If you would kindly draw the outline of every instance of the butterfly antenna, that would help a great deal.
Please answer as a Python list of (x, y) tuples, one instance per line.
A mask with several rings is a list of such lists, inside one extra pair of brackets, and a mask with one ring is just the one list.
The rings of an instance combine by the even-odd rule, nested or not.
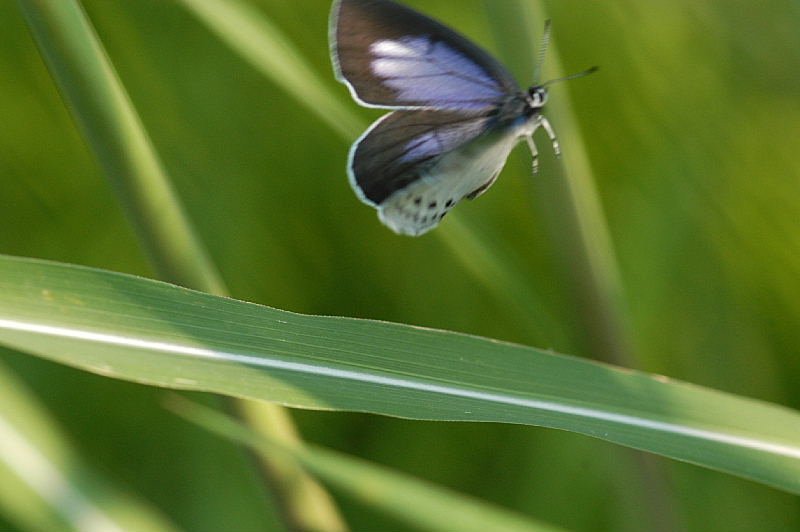
[(539, 48), (534, 71), (534, 85), (538, 85), (541, 75), (542, 68), (546, 53), (549, 44), (551, 31), (551, 20), (547, 19), (545, 22), (544, 30), (541, 43)]
[(591, 74), (597, 71), (599, 67), (593, 66), (585, 71), (559, 78), (549, 80), (541, 85), (543, 87), (559, 82), (566, 81), (574, 79), (583, 77)]

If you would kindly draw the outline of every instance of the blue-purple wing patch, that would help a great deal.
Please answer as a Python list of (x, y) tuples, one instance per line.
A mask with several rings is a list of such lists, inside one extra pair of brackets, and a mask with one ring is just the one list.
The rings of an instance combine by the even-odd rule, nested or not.
[(518, 93), (518, 85), (509, 72), (485, 51), (446, 26), (409, 8), (388, 0), (336, 0), (333, 10), (331, 33), (334, 63), (338, 78), (347, 83), (356, 98), (365, 105), (381, 107), (428, 108), (466, 110), (484, 109), (495, 106), (510, 94)]

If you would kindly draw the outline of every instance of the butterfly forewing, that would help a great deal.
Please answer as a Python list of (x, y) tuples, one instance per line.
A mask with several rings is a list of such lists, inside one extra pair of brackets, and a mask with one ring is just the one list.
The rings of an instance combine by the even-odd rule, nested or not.
[(356, 98), (366, 105), (382, 107), (416, 107), (442, 109), (473, 110), (492, 108), (510, 94), (518, 92), (517, 83), (506, 69), (486, 52), (446, 26), (404, 6), (388, 0), (338, 0), (334, 4), (332, 22), (332, 41), (334, 62), (338, 77), (349, 85)]

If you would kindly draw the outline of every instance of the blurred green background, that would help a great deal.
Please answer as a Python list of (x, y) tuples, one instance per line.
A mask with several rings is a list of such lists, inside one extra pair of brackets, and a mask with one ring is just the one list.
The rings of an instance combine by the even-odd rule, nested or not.
[[(581, 128), (559, 130), (560, 116), (548, 113), (562, 140), (566, 163), (579, 135), (586, 147), (613, 241), (624, 292), (624, 318), (636, 368), (799, 409), (800, 342), (800, 6), (792, 0), (600, 2), (569, 0), (547, 4), (565, 74), (599, 64), (599, 74), (552, 88), (553, 98), (570, 99)], [(582, 294), (571, 276), (555, 200), (548, 196), (555, 166), (546, 138), (539, 135), (541, 173), (532, 181), (526, 149), (516, 150), (497, 184), (480, 200), (461, 205), (434, 233), (415, 239), (393, 235), (351, 192), (345, 172), (348, 143), (294, 98), (264, 78), (173, 0), (83, 0), (84, 5), (145, 124), (186, 207), (235, 297), (297, 312), (375, 318), (473, 333), (583, 356), (594, 354), (581, 317)], [(583, 436), (527, 427), (412, 422), (357, 414), (294, 412), (307, 439), (367, 458), (572, 529), (644, 530), (668, 521), (684, 529), (793, 530), (800, 528), (798, 498), (750, 482), (668, 460), (656, 459), (651, 481), (642, 480), (638, 458), (628, 450)], [(153, 276), (123, 213), (64, 105), (14, 2), (0, 2), (0, 198), (0, 251)], [(237, 448), (185, 423), (162, 408), (164, 391), (98, 377), (2, 349), (0, 355), (37, 393), (85, 458), (100, 471), (154, 504), (184, 529), (272, 529), (265, 499), (247, 460)], [(408, 4), (446, 21), (499, 55), (526, 85), (537, 40), (513, 15), (512, 0), (406, 0)], [(333, 81), (327, 43), (328, 0), (252, 0), (289, 38), (342, 101), (350, 100), (346, 88)], [(339, 501), (353, 530), (387, 530), (407, 527), (345, 498)], [(470, 246), (458, 244), (465, 227), (497, 262), (470, 262)], [(349, 104), (368, 121), (382, 114)], [(0, 529), (15, 529), (16, 523), (0, 514)], [(508, 293), (512, 286), (525, 286), (525, 293)]]

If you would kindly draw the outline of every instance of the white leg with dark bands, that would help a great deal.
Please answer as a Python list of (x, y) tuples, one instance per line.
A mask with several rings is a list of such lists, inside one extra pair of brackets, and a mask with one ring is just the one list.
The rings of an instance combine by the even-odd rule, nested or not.
[(532, 154), (532, 173), (535, 175), (538, 171), (538, 151), (534, 141), (532, 135), (529, 135), (525, 137), (529, 147)]
[(553, 128), (549, 122), (546, 118), (542, 117), (541, 120), (541, 125), (545, 130), (551, 141), (554, 152), (557, 157), (561, 156), (560, 146), (557, 137)]

